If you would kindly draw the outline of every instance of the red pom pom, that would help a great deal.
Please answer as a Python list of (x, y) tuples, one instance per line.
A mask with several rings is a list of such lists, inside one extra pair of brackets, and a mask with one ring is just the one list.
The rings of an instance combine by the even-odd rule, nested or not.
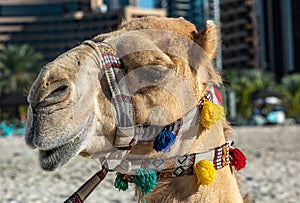
[(235, 148), (230, 148), (230, 152), (231, 160), (230, 162), (232, 166), (234, 166), (236, 170), (239, 170), (245, 167), (246, 165), (246, 158), (245, 156), (239, 149)]

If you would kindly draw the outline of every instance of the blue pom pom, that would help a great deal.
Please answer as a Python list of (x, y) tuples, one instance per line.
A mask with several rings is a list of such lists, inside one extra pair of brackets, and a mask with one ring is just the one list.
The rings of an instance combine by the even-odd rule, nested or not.
[(161, 131), (157, 136), (153, 144), (153, 148), (158, 152), (161, 151), (166, 152), (170, 151), (170, 147), (175, 143), (176, 139), (176, 135), (170, 131), (168, 130), (166, 131)]

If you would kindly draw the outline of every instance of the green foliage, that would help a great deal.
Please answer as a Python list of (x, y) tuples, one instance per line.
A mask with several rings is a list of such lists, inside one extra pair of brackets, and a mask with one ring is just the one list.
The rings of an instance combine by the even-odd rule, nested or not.
[(267, 72), (262, 71), (257, 69), (245, 70), (230, 70), (224, 70), (224, 82), (227, 87), (235, 92), (237, 101), (237, 113), (242, 116), (246, 120), (250, 118), (252, 109), (251, 98), (255, 92), (262, 90), (268, 90), (278, 92), (284, 95), (283, 101), (287, 109), (287, 116), (291, 118), (295, 118), (299, 116), (300, 110), (300, 73), (288, 75), (284, 76), (281, 81), (280, 84), (276, 84), (272, 74)]
[(272, 74), (267, 72), (262, 71), (257, 69), (253, 69), (247, 70), (248, 69), (240, 70), (235, 70), (231, 69), (224, 72), (224, 82), (226, 86), (234, 91), (236, 95), (237, 103), (237, 113), (246, 119), (250, 118), (252, 110), (251, 100), (251, 96), (256, 92), (260, 90), (273, 90), (275, 87), (275, 81)]
[(0, 57), (0, 95), (6, 95), (12, 93), (20, 93), (24, 94), (28, 91), (33, 81), (40, 69), (40, 65), (38, 64), (42, 57), (43, 56), (27, 45), (16, 46), (14, 45), (8, 45), (3, 51)]
[(284, 76), (281, 81), (281, 84), (278, 89), (285, 97), (286, 101), (287, 111), (288, 117), (296, 118), (300, 112), (300, 73), (296, 73), (298, 74), (293, 74)]

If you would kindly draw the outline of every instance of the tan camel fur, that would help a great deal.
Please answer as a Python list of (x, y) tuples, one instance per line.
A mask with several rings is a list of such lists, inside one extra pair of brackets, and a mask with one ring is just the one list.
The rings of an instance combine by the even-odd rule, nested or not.
[[(83, 156), (97, 159), (102, 157), (112, 150), (117, 128), (114, 108), (111, 102), (111, 95), (106, 78), (101, 76), (101, 63), (102, 57), (95, 43), (105, 40), (121, 55), (122, 64), (126, 67), (129, 80), (129, 89), (134, 90), (133, 99), (137, 123), (145, 123), (165, 125), (181, 117), (195, 106), (213, 84), (221, 84), (221, 78), (211, 65), (211, 61), (215, 56), (218, 39), (216, 26), (213, 22), (208, 21), (205, 28), (198, 32), (194, 25), (182, 19), (147, 17), (123, 23), (117, 31), (99, 35), (91, 40), (85, 42), (60, 56), (52, 62), (44, 66), (32, 87), (28, 99), (30, 103), (25, 141), (30, 147), (39, 150), (41, 167), (46, 170), (54, 170), (63, 165), (79, 154)], [(216, 179), (211, 186), (196, 185), (197, 176), (188, 176), (173, 178), (160, 179), (154, 191), (146, 196), (147, 202), (243, 202), (235, 176), (235, 170), (227, 166), (217, 171)], [(195, 153), (224, 144), (226, 140), (226, 135), (230, 128), (225, 121), (221, 121), (207, 131), (200, 126), (193, 127), (183, 135), (179, 135), (175, 144), (165, 156), (187, 153)], [(134, 145), (130, 153), (150, 157), (158, 154), (152, 147), (152, 143)], [(200, 54), (195, 54), (193, 46), (201, 46), (204, 51)]]

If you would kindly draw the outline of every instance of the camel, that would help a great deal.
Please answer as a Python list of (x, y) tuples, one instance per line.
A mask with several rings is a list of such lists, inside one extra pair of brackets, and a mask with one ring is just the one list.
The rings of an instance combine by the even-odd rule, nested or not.
[[(152, 126), (165, 126), (181, 118), (185, 119), (192, 108), (195, 115), (201, 111), (197, 108), (197, 103), (202, 100), (213, 87), (222, 84), (221, 76), (213, 67), (211, 63), (215, 56), (218, 43), (217, 26), (211, 21), (207, 21), (206, 26), (198, 32), (193, 24), (183, 19), (177, 18), (145, 17), (122, 23), (119, 29), (113, 32), (98, 35), (61, 55), (43, 67), (38, 77), (32, 86), (28, 97), (29, 105), (25, 139), (27, 145), (34, 149), (39, 150), (40, 164), (44, 170), (52, 171), (71, 161), (75, 156), (80, 155), (89, 158), (98, 159), (103, 162), (120, 159), (121, 165), (113, 166), (115, 171), (126, 174), (129, 170), (127, 157), (133, 157), (137, 161), (150, 159), (163, 160), (185, 154), (200, 153), (223, 145), (227, 141), (231, 128), (224, 118), (218, 120), (208, 127), (201, 125), (198, 121), (182, 130), (178, 128), (175, 141), (168, 147), (159, 149), (159, 143), (155, 149), (151, 133), (146, 136), (134, 137), (136, 129), (150, 131)], [(236, 170), (231, 166), (226, 164), (216, 171), (215, 180), (209, 185), (199, 183), (195, 174), (175, 177), (159, 176), (152, 192), (142, 192), (138, 189), (140, 197), (148, 202), (244, 202), (236, 176)], [(120, 72), (110, 73), (103, 61), (111, 59), (105, 55), (107, 50), (120, 58), (123, 68)], [(110, 78), (110, 74), (122, 79), (115, 81)], [(141, 128), (131, 128), (137, 124), (143, 124)], [(116, 82), (121, 85), (115, 87)], [(131, 168), (135, 166), (132, 161)]]

